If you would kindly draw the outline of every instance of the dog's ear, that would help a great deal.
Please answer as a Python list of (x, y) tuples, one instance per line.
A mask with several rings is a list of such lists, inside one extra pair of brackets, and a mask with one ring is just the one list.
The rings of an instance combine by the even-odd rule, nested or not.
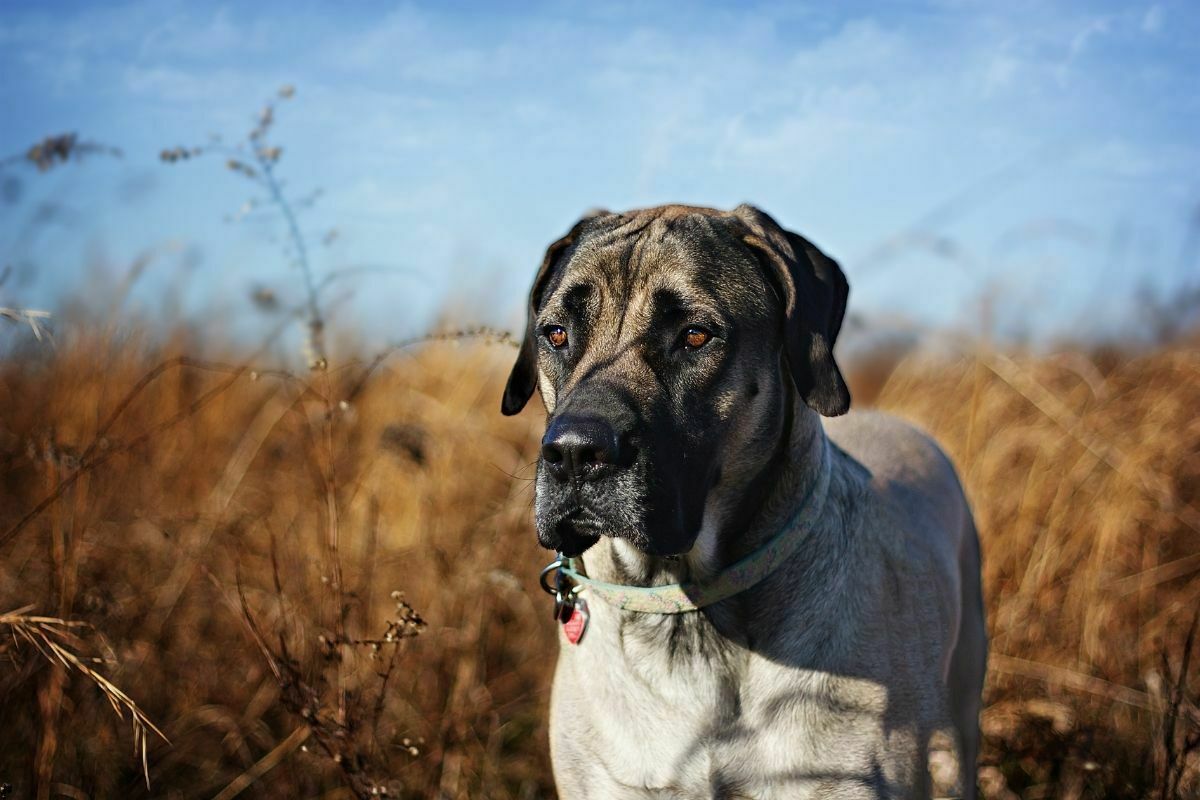
[(547, 287), (559, 268), (564, 264), (570, 251), (587, 225), (597, 218), (609, 216), (609, 211), (597, 210), (588, 213), (576, 223), (566, 235), (551, 244), (546, 251), (529, 293), (525, 334), (521, 342), (518, 355), (507, 382), (502, 399), (501, 410), (504, 415), (515, 415), (524, 408), (537, 386), (537, 333), (535, 329), (535, 320)]
[(784, 327), (786, 354), (794, 382), (806, 404), (826, 417), (845, 414), (850, 405), (850, 393), (833, 355), (833, 348), (844, 317), (849, 289), (847, 281), (838, 264), (801, 236), (783, 229), (767, 214), (752, 206), (742, 204), (732, 214), (748, 228), (741, 237), (768, 271), (768, 276), (780, 291), (785, 313)]

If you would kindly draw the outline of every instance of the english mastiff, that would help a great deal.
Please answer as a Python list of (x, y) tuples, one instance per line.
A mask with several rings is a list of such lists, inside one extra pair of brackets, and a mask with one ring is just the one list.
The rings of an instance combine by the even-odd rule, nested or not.
[(600, 212), (584, 218), (548, 249), (529, 293), (527, 329), (503, 396), (502, 412), (516, 415), (538, 388), (548, 416), (535, 482), (538, 542), (559, 554), (542, 578), (555, 597), (562, 642), (551, 698), (551, 752), (556, 782), (563, 800), (631, 798), (918, 798), (931, 794), (928, 760), (932, 735), (952, 736), (962, 765), (961, 796), (973, 798), (986, 644), (978, 541), (968, 505), (951, 463), (927, 435), (884, 413), (848, 412), (851, 397), (832, 351), (847, 307), (848, 283), (836, 262), (753, 206), (729, 211), (672, 205), (620, 214)]

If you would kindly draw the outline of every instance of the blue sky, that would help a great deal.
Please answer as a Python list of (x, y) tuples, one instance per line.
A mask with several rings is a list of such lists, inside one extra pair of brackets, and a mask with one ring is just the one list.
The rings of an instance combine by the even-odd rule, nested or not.
[[(280, 107), (275, 138), (285, 149), (279, 172), (297, 196), (324, 190), (302, 223), (315, 242), (332, 227), (340, 233), (332, 245), (316, 245), (317, 269), (369, 266), (406, 269), (363, 277), (340, 322), (372, 340), (399, 339), (439, 317), (514, 326), (542, 249), (589, 207), (628, 208), (670, 201), (722, 206), (752, 201), (838, 258), (851, 279), (853, 309), (870, 318), (975, 327), (984, 295), (1000, 328), (1070, 336), (1129, 324), (1141, 285), (1168, 292), (1193, 279), (1197, 255), (1186, 247), (1200, 204), (1200, 14), (1192, 2), (1058, 4), (1048, 2), (748, 3), (252, 3), (30, 3), (1, 0), (0, 10), (0, 156), (19, 152), (46, 134), (67, 131), (123, 149), (121, 160), (97, 157), (40, 175), (30, 169), (6, 169), (23, 184), (20, 199), (0, 206), (0, 256), (19, 270), (0, 291), (7, 304), (52, 305), (67, 293), (99, 300), (117, 292), (130, 263), (151, 255), (131, 302), (155, 310), (174, 291), (186, 311), (225, 321), (247, 318), (250, 288), (261, 283), (298, 300), (298, 277), (279, 254), (277, 227), (224, 221), (256, 192), (214, 158), (167, 166), (156, 157), (163, 148), (204, 143), (213, 132), (234, 141), (253, 127), (255, 111), (284, 83), (296, 86), (296, 97)], [(51, 224), (31, 223), (48, 202), (59, 208)]]

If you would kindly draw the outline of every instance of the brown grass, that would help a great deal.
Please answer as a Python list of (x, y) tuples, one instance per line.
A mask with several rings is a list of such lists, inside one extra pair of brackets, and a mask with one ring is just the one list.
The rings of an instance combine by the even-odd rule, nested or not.
[[(1022, 797), (1152, 796), (1163, 748), (1164, 685), (1174, 679), (1184, 653), (1183, 640), (1200, 600), (1200, 514), (1200, 431), (1195, 412), (1200, 406), (1200, 356), (1186, 344), (1131, 357), (1109, 352), (1088, 357), (1075, 351), (1037, 360), (982, 351), (952, 364), (901, 365), (881, 394), (879, 404), (923, 424), (943, 443), (962, 471), (982, 532), (992, 654), (984, 724), (989, 760), (1000, 768), (985, 773)], [(1183, 714), (1197, 727), (1196, 676), (1191, 670), (1191, 693)], [(1190, 767), (1193, 785), (1198, 768), (1194, 754)]]
[[(195, 342), (148, 343), (136, 336), (59, 337), (56, 349), (23, 350), (0, 366), (0, 609), (34, 606), (37, 614), (87, 625), (112, 645), (97, 669), (169, 738), (148, 740), (148, 770), (155, 797), (364, 797), (551, 798), (545, 715), (556, 633), (535, 576), (546, 559), (531, 533), (532, 469), (541, 420), (536, 410), (505, 420), (498, 402), (511, 351), (505, 346), (435, 344), (389, 357), (364, 381), (365, 363), (300, 377), (180, 358)], [(962, 358), (903, 362), (889, 376), (859, 375), (855, 380), (882, 386), (876, 403), (930, 428), (960, 465), (980, 522), (994, 655), (987, 694), (984, 784), (990, 797), (1181, 797), (1196, 791), (1197, 757), (1185, 751), (1200, 724), (1195, 669), (1184, 660), (1184, 639), (1200, 596), (1200, 422), (1200, 358), (1187, 343), (1135, 356), (1112, 352), (1036, 358), (983, 351)], [(14, 784), (16, 796), (136, 797), (148, 794), (130, 737), (95, 684), (50, 666), (25, 643), (0, 645), (0, 781)]]

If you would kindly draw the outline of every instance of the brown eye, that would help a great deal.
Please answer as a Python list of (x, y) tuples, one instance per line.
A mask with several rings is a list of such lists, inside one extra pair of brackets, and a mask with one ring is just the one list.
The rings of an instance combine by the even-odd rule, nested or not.
[(566, 346), (568, 342), (568, 338), (566, 330), (561, 326), (551, 325), (544, 328), (544, 333), (551, 346), (557, 349), (561, 349)]
[(708, 331), (702, 328), (696, 327), (690, 327), (684, 331), (683, 342), (686, 347), (690, 349), (697, 349), (702, 347), (708, 343), (712, 338), (712, 334)]

